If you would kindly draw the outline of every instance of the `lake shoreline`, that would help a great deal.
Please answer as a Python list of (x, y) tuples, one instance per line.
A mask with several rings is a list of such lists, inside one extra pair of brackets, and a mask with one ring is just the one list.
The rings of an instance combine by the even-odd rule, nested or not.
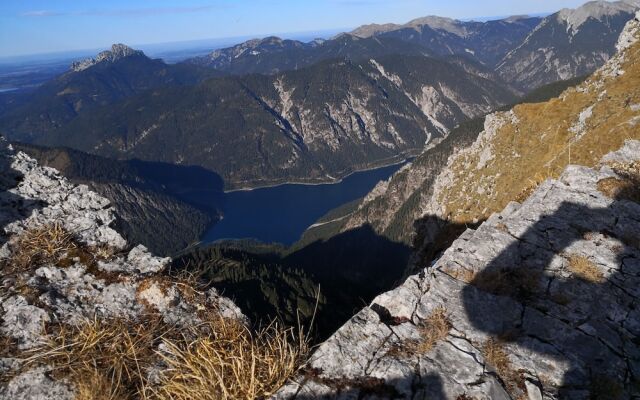
[(416, 150), (407, 152), (401, 155), (401, 159), (394, 157), (392, 162), (376, 164), (361, 169), (357, 169), (343, 174), (339, 174), (340, 177), (332, 180), (313, 182), (295, 181), (291, 181), (269, 184), (253, 187), (246, 187), (234, 189), (224, 190), (224, 194), (227, 194), (241, 192), (249, 192), (262, 189), (276, 188), (282, 186), (290, 185), (311, 186), (316, 186), (340, 184), (347, 178), (355, 174), (363, 172), (367, 172), (388, 167), (407, 163), (421, 153), (421, 150)]
[(222, 239), (252, 239), (265, 243), (278, 243), (289, 246), (297, 242), (308, 228), (332, 210), (366, 196), (379, 182), (388, 179), (406, 164), (407, 159), (385, 166), (351, 173), (334, 183), (314, 184), (286, 184), (276, 185), (260, 190), (250, 190), (227, 192), (221, 204), (222, 219), (199, 239), (201, 243), (214, 243)]

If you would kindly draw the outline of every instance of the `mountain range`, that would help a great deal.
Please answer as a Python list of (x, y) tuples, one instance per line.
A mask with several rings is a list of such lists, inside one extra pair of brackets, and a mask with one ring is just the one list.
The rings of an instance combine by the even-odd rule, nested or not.
[[(119, 90), (100, 105), (93, 101), (92, 107), (69, 106), (86, 103), (84, 99), (75, 100), (75, 96), (96, 91), (75, 89), (86, 82), (105, 81), (98, 78), (104, 70), (142, 62), (157, 66), (162, 64), (132, 51), (132, 55), (114, 62), (100, 63), (77, 72), (69, 72), (34, 94), (35, 99), (49, 98), (51, 102), (35, 101), (0, 118), (0, 125), (10, 138), (40, 144), (70, 147), (104, 156), (119, 158), (135, 158), (179, 164), (186, 162), (207, 168), (221, 175), (227, 188), (248, 187), (291, 181), (306, 182), (330, 181), (356, 170), (389, 163), (419, 152), (428, 142), (444, 136), (448, 130), (465, 119), (487, 112), (514, 99), (514, 91), (502, 82), (489, 79), (492, 73), (480, 65), (461, 59), (450, 61), (415, 55), (398, 55), (373, 58), (358, 62), (338, 59), (326, 60), (306, 68), (273, 75), (253, 75), (209, 79), (194, 85), (166, 85), (134, 94), (119, 101), (110, 101), (120, 94)], [(169, 71), (180, 68), (202, 69), (184, 65), (164, 67)], [(56, 103), (64, 116), (54, 115)], [(137, 75), (129, 75), (134, 82)], [(146, 75), (139, 78), (146, 83)]]
[(394, 162), (419, 153), (442, 138), (458, 124), (513, 102), (519, 96), (541, 85), (590, 73), (613, 54), (615, 39), (639, 4), (628, 1), (612, 3), (597, 0), (575, 10), (564, 10), (545, 18), (514, 17), (490, 22), (466, 22), (436, 17), (420, 18), (403, 25), (367, 25), (328, 40), (316, 40), (308, 43), (272, 37), (251, 41), (171, 66), (120, 44), (94, 58), (73, 64), (71, 69), (38, 89), (0, 107), (0, 131), (10, 139), (49, 146), (66, 146), (105, 157), (197, 165), (221, 175), (227, 189), (254, 187), (289, 182), (331, 182), (351, 172)]
[(524, 91), (528, 91), (545, 84), (587, 74), (603, 64), (615, 51), (615, 43), (625, 23), (632, 17), (639, 6), (638, 0), (625, 0), (616, 2), (592, 1), (576, 9), (564, 9), (545, 18), (520, 16), (485, 22), (463, 21), (434, 16), (418, 18), (405, 24), (377, 24), (365, 25), (329, 40), (319, 40), (308, 43), (271, 37), (261, 40), (252, 40), (230, 48), (215, 51), (206, 56), (185, 60), (186, 64), (205, 65), (227, 74), (258, 73), (272, 73), (301, 68), (326, 58), (337, 57), (355, 59), (392, 53), (413, 54), (419, 53), (442, 57), (452, 55), (463, 56), (475, 61), (496, 72), (501, 78)]
[[(318, 342), (310, 356), (269, 357), (266, 370), (293, 365), (265, 394), (279, 400), (350, 398), (636, 399), (640, 386), (640, 126), (640, 14), (637, 0), (612, 3), (597, 1), (541, 19), (520, 17), (482, 23), (427, 17), (402, 25), (369, 25), (327, 41), (302, 43), (271, 38), (222, 50), (208, 57), (171, 66), (122, 45), (72, 66), (71, 70), (14, 104), (1, 108), (0, 128), (17, 142), (0, 144), (3, 260), (0, 272), (0, 398), (66, 399), (123, 393), (118, 375), (141, 378), (125, 390), (138, 397), (172, 388), (202, 387), (199, 395), (183, 395), (186, 399), (207, 397), (222, 375), (208, 367), (222, 353), (205, 346), (232, 344), (247, 331), (248, 337), (221, 370), (237, 364), (255, 371), (255, 354), (272, 347), (260, 340), (251, 348), (253, 329), (264, 324), (312, 328), (300, 341)], [(252, 187), (289, 181), (322, 182), (334, 180), (349, 171), (383, 164), (412, 155), (416, 157), (362, 198), (328, 213), (293, 246), (234, 240), (189, 247), (220, 214), (211, 197), (186, 196), (191, 191)], [(296, 349), (294, 332), (273, 333), (287, 349)], [(151, 256), (139, 241), (174, 259)], [(249, 347), (252, 358), (246, 365), (236, 357)], [(89, 327), (69, 336), (78, 322), (86, 320)], [(157, 389), (169, 373), (176, 380)], [(215, 334), (230, 331), (229, 341)]]

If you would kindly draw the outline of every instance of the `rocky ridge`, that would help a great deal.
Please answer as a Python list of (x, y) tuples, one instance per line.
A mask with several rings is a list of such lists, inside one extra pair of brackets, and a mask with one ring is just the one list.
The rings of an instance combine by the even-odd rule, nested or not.
[[(184, 284), (167, 278), (164, 272), (170, 260), (153, 256), (142, 246), (131, 247), (111, 226), (115, 217), (108, 201), (89, 190), (87, 186), (71, 184), (53, 169), (40, 166), (23, 152), (17, 153), (3, 141), (0, 156), (1, 166), (0, 218), (2, 229), (0, 300), (0, 337), (22, 352), (44, 345), (50, 338), (45, 327), (53, 323), (71, 324), (94, 318), (141, 319), (153, 312), (165, 323), (186, 328), (198, 323), (202, 310), (216, 310), (224, 317), (244, 320), (242, 313), (231, 301), (219, 296), (215, 289), (201, 293), (186, 289)], [(6, 347), (0, 355), (0, 375), (10, 376), (18, 374), (8, 381), (0, 380), (0, 399), (74, 399), (73, 388), (64, 380), (52, 380), (47, 366), (21, 371), (21, 360), (5, 356)], [(56, 261), (16, 268), (16, 262), (25, 243), (20, 241), (30, 232), (41, 232), (42, 228), (67, 233), (74, 243)], [(59, 233), (66, 244), (65, 233)]]
[(72, 63), (71, 69), (76, 72), (80, 72), (100, 63), (112, 63), (120, 60), (124, 58), (136, 55), (144, 55), (143, 51), (135, 50), (123, 44), (113, 44), (110, 50), (108, 50), (101, 52), (95, 57)]
[[(367, 399), (406, 398), (493, 399), (581, 399), (606, 395), (624, 399), (639, 397), (640, 351), (636, 339), (640, 333), (640, 316), (635, 306), (640, 295), (637, 288), (640, 277), (640, 251), (637, 239), (640, 234), (638, 192), (640, 141), (628, 141), (622, 149), (604, 157), (598, 169), (570, 165), (558, 179), (544, 181), (523, 204), (512, 202), (501, 212), (493, 215), (475, 230), (469, 229), (432, 265), (421, 265), (422, 271), (392, 291), (381, 295), (355, 316), (315, 352), (305, 373), (280, 391), (276, 399), (362, 398)], [(632, 190), (607, 190), (609, 182), (635, 182)]]
[(628, 139), (640, 139), (640, 132), (637, 127), (640, 116), (639, 66), (640, 54), (640, 12), (626, 26), (619, 38), (617, 46), (618, 53), (583, 83), (564, 92), (560, 97), (544, 103), (519, 105), (507, 112), (494, 114), (487, 118), (485, 129), (472, 146), (453, 155), (445, 168), (448, 172), (440, 176), (434, 190), (436, 195), (423, 208), (424, 213), (438, 215), (457, 223), (470, 223), (480, 221), (503, 208), (511, 201), (528, 194), (545, 178), (558, 176), (569, 163), (593, 166), (608, 152), (620, 147)]
[(509, 51), (495, 66), (496, 72), (505, 80), (528, 90), (556, 81), (589, 74), (601, 66), (616, 53), (615, 43), (626, 23), (635, 13), (640, 8), (640, 4), (634, 1), (620, 1), (616, 2), (594, 1), (574, 9), (564, 9), (545, 18), (520, 44)]
[[(639, 139), (637, 125), (640, 109), (637, 62), (640, 58), (638, 41), (640, 25), (637, 17), (629, 23), (618, 40), (619, 53), (592, 76), (577, 87), (566, 90), (559, 97), (547, 101), (519, 105), (507, 112), (498, 112), (455, 129), (439, 144), (426, 150), (410, 165), (397, 173), (388, 182), (381, 182), (353, 212), (341, 221), (340, 232), (367, 224), (371, 225), (381, 234), (407, 242), (415, 238), (413, 222), (425, 215), (433, 217), (418, 224), (418, 231), (430, 245), (447, 221), (463, 225), (476, 223), (501, 210), (511, 201), (524, 197), (546, 178), (558, 176), (570, 162), (594, 167), (604, 154), (621, 146), (625, 139)], [(612, 108), (620, 111), (612, 114)]]
[[(460, 121), (513, 101), (515, 96), (508, 87), (441, 60), (418, 56), (389, 56), (357, 62), (337, 60), (322, 62), (311, 67), (270, 76), (258, 75), (212, 79), (195, 86), (158, 89), (106, 107), (79, 115), (67, 124), (39, 135), (37, 143), (53, 146), (64, 146), (112, 158), (134, 158), (178, 164), (189, 162), (216, 172), (223, 178), (227, 187), (236, 189), (289, 182), (312, 183), (335, 181), (354, 171), (390, 164), (422, 150), (426, 142), (441, 136)], [(7, 129), (17, 141), (20, 136)]]
[(563, 9), (557, 13), (557, 18), (561, 21), (565, 21), (570, 31), (575, 35), (583, 24), (590, 18), (601, 20), (608, 17), (609, 18), (621, 13), (626, 13), (635, 12), (638, 6), (638, 2), (634, 0), (626, 0), (617, 2), (597, 1), (592, 1), (576, 9)]
[[(317, 350), (306, 372), (280, 392), (279, 399), (354, 398), (550, 399), (639, 398), (638, 316), (636, 311), (639, 256), (638, 244), (640, 186), (637, 87), (640, 27), (640, 13), (625, 28), (617, 43), (618, 54), (580, 86), (565, 91), (560, 97), (544, 103), (519, 105), (510, 111), (489, 115), (484, 122), (484, 132), (474, 141), (472, 132), (442, 160), (420, 156), (415, 164), (402, 169), (391, 181), (381, 183), (343, 224), (380, 223), (382, 227), (408, 209), (412, 218), (424, 217), (418, 223), (417, 250), (410, 269), (417, 272), (396, 289), (378, 297)], [(432, 251), (438, 244), (439, 235), (452, 228), (465, 231), (442, 255)], [(365, 210), (388, 210), (377, 216)], [(493, 183), (502, 177), (507, 183)]]

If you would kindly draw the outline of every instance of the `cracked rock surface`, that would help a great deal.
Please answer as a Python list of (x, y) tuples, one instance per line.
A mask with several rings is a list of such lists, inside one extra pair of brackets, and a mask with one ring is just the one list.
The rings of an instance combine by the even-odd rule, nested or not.
[[(199, 311), (216, 309), (223, 317), (245, 319), (240, 310), (230, 300), (220, 297), (214, 288), (205, 293), (190, 291), (163, 275), (170, 259), (153, 256), (143, 246), (129, 247), (121, 235), (110, 227), (115, 218), (108, 201), (89, 190), (86, 186), (71, 184), (53, 169), (38, 166), (36, 162), (23, 153), (16, 153), (3, 139), (0, 143), (0, 227), (0, 257), (3, 264), (14, 256), (16, 239), (24, 232), (57, 223), (81, 245), (94, 250), (97, 255), (101, 249), (110, 249), (91, 262), (71, 255), (64, 264), (48, 264), (0, 275), (0, 337), (10, 338), (20, 350), (34, 349), (47, 341), (46, 324), (53, 321), (73, 324), (82, 320), (97, 318), (124, 318), (134, 321), (152, 313), (159, 315), (170, 325), (189, 327), (200, 322)], [(73, 390), (61, 381), (54, 382), (48, 376), (45, 367), (20, 373), (5, 384), (0, 378), (0, 399), (73, 399)], [(0, 349), (0, 376), (17, 368), (20, 360), (3, 357), (4, 349)]]
[[(638, 191), (638, 177), (626, 174), (640, 163), (640, 141), (628, 141), (620, 151), (607, 155), (597, 170), (570, 165), (558, 180), (547, 180), (522, 204), (512, 203), (503, 211), (492, 216), (475, 230), (468, 230), (434, 263), (393, 290), (378, 297), (317, 349), (305, 371), (276, 395), (276, 399), (312, 399), (327, 398), (350, 399), (535, 399), (640, 398), (640, 314), (638, 310), (640, 274), (640, 203), (628, 192), (603, 190), (602, 182), (633, 182)], [(430, 347), (416, 346), (427, 341), (433, 314), (439, 308), (445, 310), (448, 332)]]

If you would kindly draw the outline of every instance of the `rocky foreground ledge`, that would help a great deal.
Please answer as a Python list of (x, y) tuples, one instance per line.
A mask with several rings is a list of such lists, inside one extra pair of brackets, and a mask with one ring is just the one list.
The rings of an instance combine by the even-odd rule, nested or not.
[[(71, 184), (53, 169), (42, 167), (23, 153), (16, 154), (2, 139), (0, 146), (0, 259), (0, 399), (45, 399), (57, 400), (78, 398), (69, 380), (65, 376), (55, 378), (46, 360), (33, 364), (34, 368), (25, 368), (25, 359), (10, 356), (17, 353), (27, 354), (34, 349), (46, 349), (52, 341), (52, 327), (99, 319), (135, 322), (147, 319), (152, 315), (159, 320), (153, 323), (180, 328), (192, 328), (204, 318), (204, 313), (214, 311), (224, 318), (244, 320), (242, 313), (231, 301), (220, 296), (214, 289), (199, 292), (163, 275), (170, 259), (154, 257), (142, 246), (130, 248), (122, 237), (110, 227), (115, 217), (107, 200), (90, 191), (86, 186)], [(103, 398), (110, 398), (106, 391)], [(148, 375), (154, 371), (142, 371)]]
[(576, 166), (569, 166), (558, 180), (546, 180), (523, 204), (513, 203), (500, 213), (493, 215), (476, 230), (467, 230), (436, 262), (392, 291), (381, 295), (356, 315), (315, 352), (305, 372), (279, 392), (275, 399), (478, 399), (640, 399), (640, 203), (640, 141), (628, 141), (623, 149), (606, 156), (597, 170)]

